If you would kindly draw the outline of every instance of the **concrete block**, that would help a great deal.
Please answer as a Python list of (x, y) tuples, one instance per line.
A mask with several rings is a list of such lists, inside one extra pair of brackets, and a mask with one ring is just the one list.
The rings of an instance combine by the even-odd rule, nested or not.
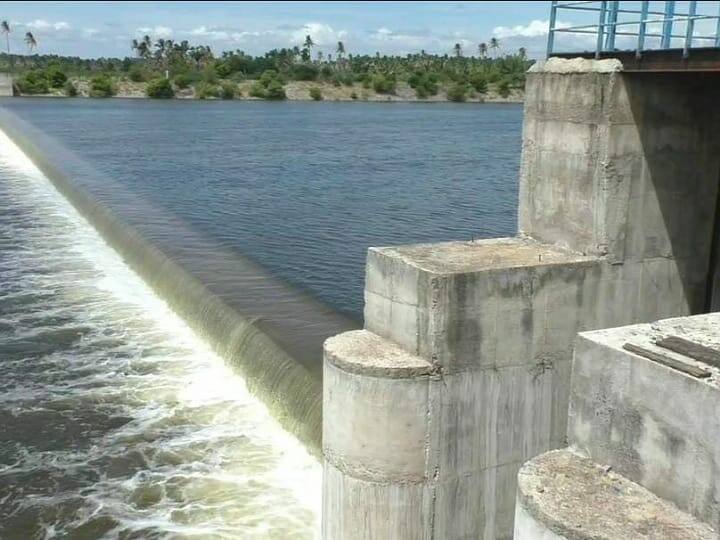
[(547, 540), (570, 539), (574, 540), (654, 538), (668, 540), (695, 540), (717, 538), (716, 531), (641, 486), (600, 464), (567, 450), (559, 450), (540, 455), (526, 463), (519, 472), (514, 534), (514, 540)]
[[(578, 338), (574, 360), (568, 433), (570, 443), (590, 456), (593, 460), (613, 466), (615, 470), (714, 527), (720, 527), (720, 420), (716, 415), (707, 413), (720, 407), (720, 372), (715, 368), (704, 366), (713, 373), (708, 379), (699, 379), (622, 349), (626, 341), (656, 350), (654, 340), (669, 335), (680, 335), (720, 348), (720, 314), (716, 313), (580, 334)], [(661, 351), (669, 356), (678, 356), (666, 351)]]
[[(398, 343), (449, 373), (471, 369), (534, 363), (535, 350), (545, 353), (546, 304), (549, 297), (543, 290), (559, 283), (573, 287), (574, 303), (578, 298), (577, 288), (583, 285), (585, 272), (598, 262), (593, 258), (530, 240), (517, 238), (485, 241), (416, 245), (393, 248), (378, 248), (373, 251), (373, 267), (396, 268), (392, 276), (403, 275), (415, 282), (403, 284), (403, 290), (417, 290), (416, 305), (388, 303), (386, 297), (367, 290), (366, 328)], [(576, 332), (576, 316), (568, 321), (570, 336)], [(387, 290), (373, 276), (375, 290)], [(413, 271), (402, 271), (402, 264), (413, 267)]]

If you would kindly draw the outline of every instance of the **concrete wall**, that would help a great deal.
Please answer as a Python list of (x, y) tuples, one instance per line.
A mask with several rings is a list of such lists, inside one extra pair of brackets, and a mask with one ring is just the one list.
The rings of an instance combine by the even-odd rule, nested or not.
[[(365, 329), (387, 348), (396, 347), (428, 363), (432, 373), (419, 382), (377, 381), (384, 373), (347, 373), (347, 363), (334, 362), (325, 382), (324, 450), (326, 463), (324, 516), (326, 538), (425, 538), (511, 538), (517, 473), (521, 463), (543, 451), (565, 445), (572, 350), (577, 331), (634, 323), (696, 312), (705, 305), (710, 253), (705, 237), (712, 226), (720, 164), (715, 112), (701, 116), (689, 96), (682, 97), (683, 80), (638, 79), (609, 70), (579, 73), (533, 72), (528, 78), (519, 218), (523, 235), (517, 238), (370, 249), (368, 256), (365, 298)], [(354, 414), (370, 425), (383, 407), (399, 407), (398, 401), (416, 404), (402, 415), (405, 432), (380, 427), (373, 445), (362, 441), (359, 429), (334, 437)], [(411, 482), (391, 469), (376, 477), (367, 475), (377, 457), (366, 448), (391, 442), (402, 445), (405, 462), (415, 464)], [(343, 437), (360, 441), (348, 467), (340, 441)], [(664, 165), (665, 154), (677, 161), (688, 152), (697, 168)], [(348, 391), (355, 397), (336, 408), (334, 395)], [(393, 360), (383, 353), (384, 363), (393, 367)], [(663, 95), (673, 102), (663, 109)], [(419, 433), (425, 433), (423, 445), (418, 446)], [(711, 85), (703, 83), (702, 92), (710, 92)]]
[[(615, 470), (720, 530), (720, 418), (717, 413), (720, 408), (720, 370), (704, 366), (713, 373), (710, 378), (699, 379), (623, 350), (623, 344), (629, 342), (657, 350), (652, 344), (655, 339), (669, 335), (680, 335), (720, 349), (720, 313), (662, 321), (651, 325), (641, 325), (581, 334), (577, 342), (574, 364), (568, 434), (570, 443), (600, 463), (610, 464)], [(676, 356), (665, 350), (663, 354)]]
[(0, 73), (0, 97), (8, 97), (13, 96), (13, 79), (9, 74), (5, 73)]
[(704, 283), (698, 284), (698, 269), (707, 273), (720, 172), (720, 115), (715, 96), (720, 77), (715, 74), (679, 73), (558, 73), (540, 72), (528, 74), (521, 173), (519, 229), (530, 236), (589, 254), (606, 255), (609, 261), (622, 262), (673, 260), (682, 279), (691, 311), (698, 312), (704, 308)]

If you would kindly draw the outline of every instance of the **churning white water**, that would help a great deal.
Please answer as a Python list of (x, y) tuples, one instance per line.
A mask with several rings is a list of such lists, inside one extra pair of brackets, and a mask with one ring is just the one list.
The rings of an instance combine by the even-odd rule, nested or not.
[(265, 407), (249, 394), (243, 381), (167, 307), (100, 237), (7, 136), (0, 132), (0, 369), (4, 377), (0, 378), (0, 538), (107, 537), (134, 538), (312, 538), (317, 536), (320, 501), (321, 470), (318, 462), (270, 416)]

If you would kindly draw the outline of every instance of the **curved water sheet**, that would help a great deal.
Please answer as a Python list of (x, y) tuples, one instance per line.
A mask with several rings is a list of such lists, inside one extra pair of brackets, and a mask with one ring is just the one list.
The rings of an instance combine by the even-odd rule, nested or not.
[(321, 433), (321, 373), (322, 343), (327, 337), (356, 327), (358, 323), (334, 311), (303, 292), (270, 275), (258, 265), (194, 227), (180, 216), (135, 194), (124, 185), (3, 107), (0, 111), (0, 126), (60, 191), (119, 253), (123, 258), (201, 337), (209, 342), (217, 353), (239, 368), (252, 393), (263, 399), (284, 427), (296, 435), (315, 453), (319, 452)]
[(0, 368), (0, 538), (210, 538), (315, 538), (320, 498), (320, 466), (295, 438), (283, 431), (264, 406), (251, 396), (242, 381), (121, 259), (4, 134), (0, 135)]

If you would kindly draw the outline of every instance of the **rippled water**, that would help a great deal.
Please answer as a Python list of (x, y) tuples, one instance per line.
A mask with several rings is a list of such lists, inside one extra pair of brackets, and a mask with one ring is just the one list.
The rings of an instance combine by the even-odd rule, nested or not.
[[(234, 250), (260, 263), (274, 275), (307, 290), (323, 302), (360, 320), (362, 309), (365, 254), (369, 246), (514, 235), (516, 228), (517, 185), (521, 140), (522, 104), (427, 104), (186, 101), (25, 99), (11, 98), (0, 103), (51, 136), (131, 193), (154, 207), (153, 216), (141, 215), (143, 224), (159, 215), (170, 216), (217, 243), (221, 249)], [(107, 195), (90, 178), (85, 187)], [(132, 219), (132, 209), (125, 203), (125, 217)]]
[[(106, 207), (133, 231), (114, 235), (113, 244), (152, 287), (147, 286), (53, 188), (50, 183), (5, 137), (0, 140), (0, 436), (0, 538), (102, 537), (309, 538), (317, 532), (321, 468), (248, 392), (245, 384), (212, 350), (243, 370), (254, 390), (282, 403), (283, 426), (296, 408), (305, 410), (294, 421), (307, 424), (311, 439), (318, 439), (321, 344), (324, 337), (360, 323), (365, 252), (369, 246), (514, 234), (522, 109), (516, 105), (420, 105), (352, 103), (226, 103), (12, 99), (0, 103), (36, 127), (37, 151), (71, 183), (104, 206), (91, 211), (100, 216)], [(170, 264), (153, 265), (142, 256), (133, 258), (133, 246), (155, 245)], [(209, 341), (201, 341), (170, 306)]]
[(0, 135), (0, 369), (0, 539), (123, 537), (127, 538), (184, 537), (205, 538), (312, 538), (317, 530), (321, 468), (292, 437), (281, 430), (262, 405), (249, 395), (242, 379), (235, 375), (119, 258), (8, 139)]

